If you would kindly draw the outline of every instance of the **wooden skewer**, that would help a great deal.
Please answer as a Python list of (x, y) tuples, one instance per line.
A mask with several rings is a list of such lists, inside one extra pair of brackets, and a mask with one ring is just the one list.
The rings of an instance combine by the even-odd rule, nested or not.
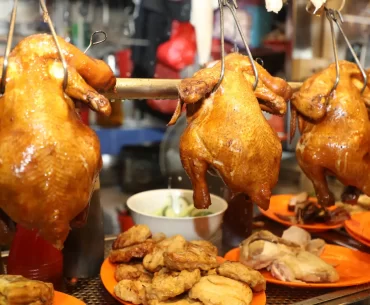
[[(178, 86), (182, 79), (154, 79), (132, 78), (118, 78), (116, 84), (115, 90), (110, 92), (104, 93), (105, 96), (110, 99), (155, 99), (159, 100), (164, 99), (178, 99)], [(289, 82), (289, 85), (292, 87), (293, 91), (297, 91), (303, 83), (293, 82)]]

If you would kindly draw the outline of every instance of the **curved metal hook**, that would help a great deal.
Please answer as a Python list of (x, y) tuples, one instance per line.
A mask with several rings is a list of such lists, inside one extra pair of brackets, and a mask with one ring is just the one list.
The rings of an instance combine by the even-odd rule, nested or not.
[(335, 82), (332, 89), (330, 93), (332, 93), (337, 87), (339, 83), (340, 79), (340, 70), (338, 57), (336, 41), (335, 36), (333, 23), (335, 16), (332, 11), (328, 10), (326, 10), (326, 16), (329, 22), (330, 26), (332, 40), (332, 44), (333, 48), (335, 62), (336, 68), (336, 77)]
[[(107, 40), (107, 36), (106, 32), (105, 32), (101, 30), (93, 32), (90, 38), (90, 42), (88, 46), (84, 52), (85, 54), (92, 46), (100, 44), (106, 41)], [(93, 42), (93, 39), (95, 35), (97, 35), (98, 34), (103, 34), (104, 36), (104, 38), (95, 42)]]
[[(350, 51), (361, 73), (363, 77), (363, 87), (361, 90), (361, 94), (365, 91), (367, 84), (368, 77), (359, 60), (352, 46), (341, 25), (343, 22), (343, 18), (340, 12), (335, 10), (330, 9), (326, 9), (327, 11), (327, 16), (330, 21), (332, 28), (332, 22), (334, 21), (338, 27)], [(336, 64), (338, 63), (338, 59), (336, 57)], [(333, 38), (333, 43), (335, 43), (334, 39), (335, 41), (334, 35)], [(337, 57), (336, 53), (335, 56)], [(338, 71), (337, 74), (339, 73)], [(333, 31), (332, 34), (333, 35)]]
[(1, 95), (5, 93), (6, 81), (7, 72), (9, 55), (11, 50), (14, 31), (16, 17), (18, 2), (18, 0), (14, 0), (14, 4), (10, 22), (10, 26), (8, 35), (6, 48), (4, 56), (1, 79), (0, 88), (0, 93)]
[(240, 35), (244, 44), (250, 61), (252, 66), (255, 77), (255, 81), (253, 85), (253, 90), (255, 90), (258, 84), (259, 78), (258, 71), (254, 61), (248, 45), (243, 31), (240, 24), (236, 14), (236, 10), (238, 7), (236, 0), (219, 0), (220, 17), (220, 21), (221, 55), (221, 69), (220, 78), (213, 90), (214, 93), (218, 88), (222, 81), (224, 76), (225, 66), (225, 61), (224, 38), (224, 11), (223, 13), (224, 6), (228, 7), (233, 16), (236, 25)]

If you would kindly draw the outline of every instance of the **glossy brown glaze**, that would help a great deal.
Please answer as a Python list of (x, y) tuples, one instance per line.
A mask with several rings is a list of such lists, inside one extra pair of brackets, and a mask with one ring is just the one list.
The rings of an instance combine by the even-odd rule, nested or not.
[(320, 204), (327, 206), (334, 204), (335, 199), (327, 184), (326, 175), (335, 175), (344, 185), (354, 187), (347, 190), (356, 188), (370, 196), (370, 125), (367, 108), (370, 98), (370, 92), (369, 87), (361, 96), (362, 80), (360, 71), (354, 63), (340, 61), (340, 81), (338, 87), (332, 92), (336, 74), (334, 64), (323, 71), (316, 74), (304, 82), (299, 92), (295, 93), (292, 100), (293, 112), (292, 131), (295, 132), (295, 112), (298, 112), (299, 128), (302, 134), (296, 148), (296, 154), (299, 165), (313, 184)]
[(0, 99), (0, 208), (16, 222), (28, 228), (38, 229), (43, 237), (61, 249), (70, 229), (70, 222), (79, 215), (84, 215), (93, 190), (95, 180), (102, 166), (99, 141), (95, 133), (87, 126), (82, 123), (76, 111), (73, 100), (78, 100), (88, 104), (94, 110), (109, 115), (111, 110), (109, 101), (97, 92), (111, 89), (115, 84), (115, 78), (110, 68), (102, 61), (92, 59), (59, 37), (59, 41), (68, 65), (68, 86), (64, 93), (62, 86), (63, 78), (63, 68), (52, 36), (43, 34), (31, 36), (21, 41), (10, 54), (5, 94)]
[(282, 151), (281, 143), (276, 133), (270, 126), (262, 114), (257, 98), (261, 99), (274, 114), (283, 115), (286, 111), (286, 102), (291, 96), (291, 89), (287, 83), (281, 79), (273, 77), (264, 69), (256, 63), (260, 77), (257, 89), (253, 92), (254, 74), (248, 57), (234, 52), (225, 58), (225, 77), (216, 92), (212, 93), (213, 88), (218, 82), (220, 74), (220, 63), (196, 72), (192, 78), (184, 79), (179, 86), (179, 92), (180, 98), (177, 110), (171, 120), (170, 124), (174, 124), (181, 113), (182, 104), (186, 105), (188, 125), (181, 138), (180, 145), (180, 155), (183, 166), (190, 178), (194, 191), (194, 203), (197, 208), (207, 208), (211, 203), (206, 177), (207, 170), (216, 170), (225, 183), (235, 194), (244, 193), (254, 202), (264, 209), (268, 208), (272, 189), (277, 182)]

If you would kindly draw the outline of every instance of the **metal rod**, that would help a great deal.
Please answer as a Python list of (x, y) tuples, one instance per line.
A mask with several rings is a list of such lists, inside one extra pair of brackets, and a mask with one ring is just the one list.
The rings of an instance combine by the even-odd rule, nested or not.
[(340, 73), (339, 62), (338, 58), (336, 40), (334, 30), (333, 21), (335, 17), (333, 14), (334, 13), (330, 10), (326, 10), (326, 16), (329, 22), (331, 31), (332, 43), (334, 55), (335, 62), (336, 68), (336, 77), (335, 82), (331, 90), (332, 93), (337, 87), (339, 83), (340, 79)]
[(11, 50), (14, 31), (16, 17), (18, 2), (18, 0), (14, 0), (14, 4), (10, 22), (10, 26), (7, 41), (3, 64), (2, 75), (0, 87), (0, 94), (4, 94), (5, 92), (7, 74), (8, 62), (10, 51)]
[[(164, 99), (178, 99), (178, 87), (182, 79), (159, 79), (127, 78), (117, 78), (116, 85), (115, 89), (109, 92), (103, 93), (107, 98), (112, 99), (155, 99), (159, 100)], [(293, 91), (297, 91), (303, 83), (293, 82), (289, 82), (289, 85), (292, 87)]]
[(55, 30), (50, 17), (46, 6), (44, 0), (40, 0), (40, 5), (43, 11), (43, 15), (44, 21), (46, 21), (48, 24), (54, 40), (60, 57), (63, 67), (64, 71), (63, 88), (65, 90), (67, 86), (68, 82), (68, 69), (66, 61), (60, 46), (58, 40)]
[(338, 17), (340, 18), (335, 18), (334, 21), (337, 25), (343, 37), (344, 38), (351, 53), (354, 58), (357, 65), (360, 70), (363, 77), (363, 81), (364, 81), (363, 87), (361, 91), (361, 93), (363, 93), (367, 85), (367, 75), (360, 62), (352, 46), (342, 28), (341, 23), (343, 20), (343, 19), (340, 12), (338, 11), (336, 11), (336, 15), (340, 16)]
[(236, 7), (237, 9), (236, 1), (234, 0), (234, 6), (233, 8), (227, 0), (226, 1), (226, 5), (230, 10), (232, 14), (237, 27), (241, 37), (246, 49), (247, 53), (248, 56), (252, 66), (255, 77), (255, 81), (253, 85), (253, 89), (255, 90), (258, 84), (259, 78), (258, 71), (256, 66), (252, 55), (246, 40), (244, 33), (242, 29), (239, 21), (236, 14)]
[(222, 0), (218, 0), (219, 4), (220, 14), (220, 28), (221, 56), (221, 69), (220, 76), (218, 82), (214, 88), (213, 87), (213, 92), (215, 92), (219, 87), (223, 79), (225, 70), (225, 57), (224, 38), (224, 13)]

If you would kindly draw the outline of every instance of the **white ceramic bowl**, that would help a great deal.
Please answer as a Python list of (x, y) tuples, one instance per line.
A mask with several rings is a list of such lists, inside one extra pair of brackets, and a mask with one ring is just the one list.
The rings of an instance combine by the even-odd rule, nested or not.
[(184, 196), (187, 201), (193, 203), (193, 191), (180, 189), (157, 189), (138, 193), (130, 197), (127, 202), (127, 206), (131, 213), (133, 219), (136, 224), (145, 224), (149, 226), (153, 234), (163, 232), (169, 237), (177, 234), (181, 234), (188, 240), (197, 240), (202, 239), (209, 240), (215, 234), (222, 224), (223, 217), (228, 205), (226, 201), (222, 198), (211, 194), (211, 205), (208, 210), (213, 213), (207, 216), (195, 217), (181, 217), (153, 216), (152, 214), (165, 206), (168, 197), (171, 191), (176, 196), (180, 195)]

